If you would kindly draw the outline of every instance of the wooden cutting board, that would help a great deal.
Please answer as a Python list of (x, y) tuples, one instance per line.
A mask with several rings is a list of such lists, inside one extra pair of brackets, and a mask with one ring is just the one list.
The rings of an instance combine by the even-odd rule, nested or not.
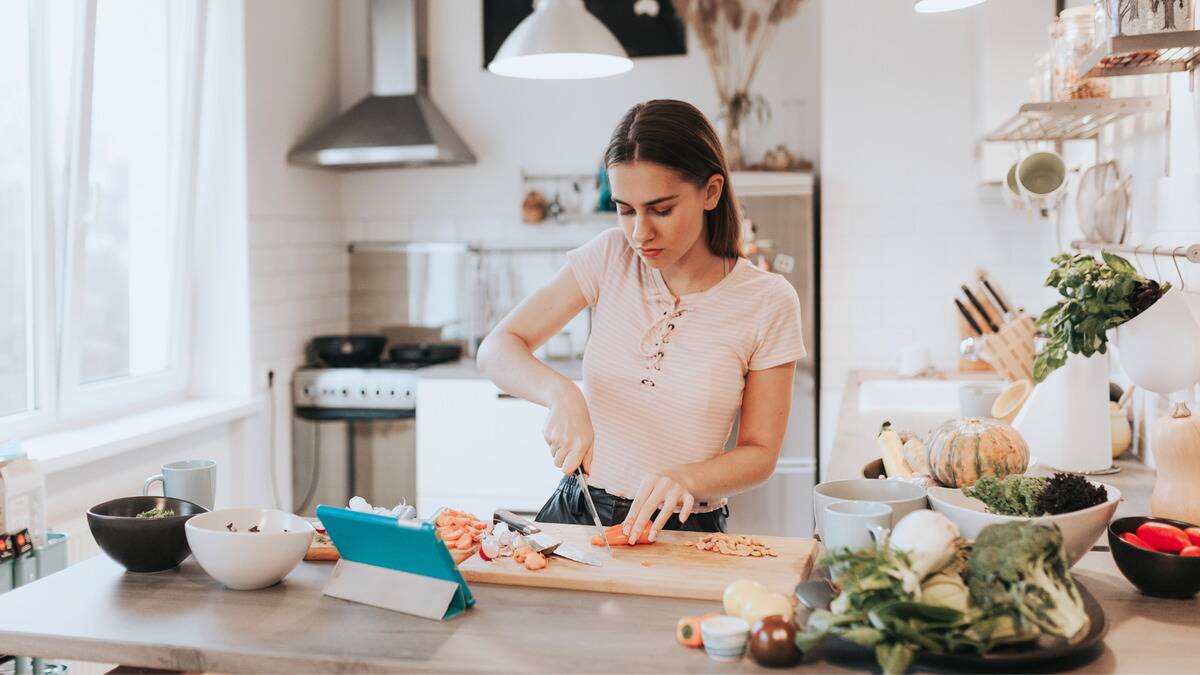
[[(488, 562), (476, 555), (461, 564), (458, 568), (468, 582), (578, 590), (721, 601), (725, 585), (740, 578), (755, 579), (770, 589), (790, 596), (798, 582), (807, 577), (813, 565), (817, 542), (810, 539), (762, 536), (757, 538), (778, 553), (778, 557), (755, 558), (731, 556), (697, 549), (686, 545), (699, 539), (703, 533), (663, 531), (655, 544), (632, 546), (613, 546), (613, 559), (605, 559), (602, 567), (591, 566), (555, 556), (550, 557), (546, 569), (531, 571), (507, 557)], [(604, 549), (590, 546), (594, 528), (583, 526), (538, 523), (543, 530), (586, 551), (595, 552), (604, 558)]]

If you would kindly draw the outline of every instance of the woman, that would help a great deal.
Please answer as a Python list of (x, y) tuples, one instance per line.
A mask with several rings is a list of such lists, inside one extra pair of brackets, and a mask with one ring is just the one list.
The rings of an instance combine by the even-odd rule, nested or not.
[[(543, 433), (555, 463), (566, 475), (537, 517), (541, 522), (594, 523), (573, 474), (580, 465), (588, 475), (593, 500), (605, 525), (622, 522), (627, 535), (652, 523), (651, 540), (663, 529), (725, 531), (726, 497), (764, 483), (773, 473), (787, 421), (796, 360), (804, 356), (798, 296), (784, 277), (760, 270), (739, 256), (739, 217), (720, 142), (706, 118), (693, 105), (673, 100), (656, 100), (634, 106), (620, 121), (606, 149), (605, 161), (620, 225), (567, 254), (567, 263), (548, 284), (524, 300), (482, 341), (477, 364), (502, 390), (549, 408)], [(531, 354), (587, 306), (592, 308), (592, 329), (583, 361), (583, 390)], [(724, 450), (737, 412), (741, 413), (736, 448)]]

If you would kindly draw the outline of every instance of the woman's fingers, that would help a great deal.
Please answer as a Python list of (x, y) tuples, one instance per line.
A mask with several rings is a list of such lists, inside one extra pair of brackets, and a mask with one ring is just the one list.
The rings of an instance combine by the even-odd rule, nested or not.
[(694, 498), (690, 492), (683, 492), (683, 503), (679, 513), (679, 517), (680, 523), (684, 523), (690, 516), (694, 507)]
[(682, 490), (676, 484), (666, 491), (666, 493), (662, 500), (658, 516), (655, 519), (649, 535), (649, 541), (654, 542), (657, 538), (658, 534), (666, 524), (673, 513), (675, 505), (679, 502)]
[(633, 526), (642, 509), (643, 504), (650, 498), (655, 485), (655, 481), (648, 479), (644, 479), (641, 483), (638, 491), (631, 503), (626, 517), (623, 523), (623, 530), (627, 537), (631, 534)]
[(662, 502), (665, 488), (660, 478), (659, 480), (654, 481), (652, 489), (637, 511), (637, 515), (631, 525), (628, 537), (631, 544), (635, 543), (645, 529), (651, 518)]

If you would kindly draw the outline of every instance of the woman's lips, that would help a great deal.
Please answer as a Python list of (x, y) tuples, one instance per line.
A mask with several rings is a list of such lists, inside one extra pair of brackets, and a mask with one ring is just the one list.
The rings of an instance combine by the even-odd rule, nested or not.
[(658, 256), (662, 253), (663, 249), (659, 248), (639, 248), (639, 254), (647, 258), (654, 258)]

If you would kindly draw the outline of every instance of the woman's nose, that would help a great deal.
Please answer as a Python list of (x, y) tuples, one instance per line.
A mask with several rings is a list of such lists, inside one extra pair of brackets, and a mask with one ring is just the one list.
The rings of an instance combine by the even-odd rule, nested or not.
[(644, 214), (638, 213), (635, 217), (633, 233), (632, 238), (635, 244), (641, 245), (653, 239), (654, 234), (645, 219)]

